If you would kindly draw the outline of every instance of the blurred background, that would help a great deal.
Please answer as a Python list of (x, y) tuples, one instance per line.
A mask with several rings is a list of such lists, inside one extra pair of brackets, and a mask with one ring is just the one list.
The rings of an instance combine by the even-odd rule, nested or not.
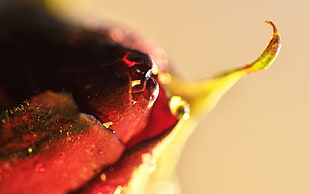
[(184, 77), (192, 79), (206, 78), (230, 68), (239, 66), (256, 59), (267, 43), (273, 30), (264, 24), (264, 20), (271, 20), (277, 25), (282, 36), (283, 44), (282, 50), (278, 58), (269, 70), (251, 75), (243, 79), (231, 90), (224, 97), (215, 110), (206, 116), (188, 142), (182, 155), (178, 171), (181, 186), (184, 194), (290, 194), (294, 193), (303, 194), (309, 194), (310, 168), (310, 126), (309, 122), (310, 104), (310, 54), (310, 22), (309, 1), (303, 0), (271, 0), (249, 1), (245, 0), (227, 1), (195, 0), (133, 0), (129, 1), (85, 0), (50, 0), (51, 5), (56, 5), (71, 17), (81, 21), (103, 19), (114, 21), (136, 29), (157, 42), (168, 52), (174, 63), (174, 70)]

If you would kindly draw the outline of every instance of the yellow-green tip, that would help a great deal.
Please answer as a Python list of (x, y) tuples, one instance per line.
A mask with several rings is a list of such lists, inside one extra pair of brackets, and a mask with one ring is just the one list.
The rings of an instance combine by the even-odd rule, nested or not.
[(260, 71), (265, 69), (269, 67), (273, 62), (276, 58), (280, 50), (281, 46), (280, 39), (280, 35), (276, 26), (271, 21), (267, 21), (264, 23), (271, 25), (273, 29), (273, 33), (271, 38), (269, 42), (266, 47), (257, 59), (251, 63), (245, 65), (241, 67), (232, 69), (218, 75), (212, 78), (198, 81), (192, 81), (181, 79), (177, 76), (168, 74), (166, 75), (162, 75), (162, 79), (168, 91), (171, 96), (179, 96), (189, 103), (191, 115), (201, 115), (202, 112), (207, 112), (211, 110), (217, 103), (222, 96), (239, 80), (246, 75), (250, 73)]
[(261, 54), (259, 58), (252, 63), (239, 70), (243, 71), (242, 70), (246, 72), (246, 73), (250, 73), (262, 70), (267, 68), (271, 65), (278, 55), (281, 46), (280, 41), (281, 41), (279, 32), (275, 24), (270, 21), (265, 21), (265, 23), (271, 25), (273, 28), (273, 35), (267, 46)]

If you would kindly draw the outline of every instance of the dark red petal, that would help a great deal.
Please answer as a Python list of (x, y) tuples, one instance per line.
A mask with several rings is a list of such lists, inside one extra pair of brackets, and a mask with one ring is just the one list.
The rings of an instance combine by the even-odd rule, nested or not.
[[(142, 132), (132, 139), (127, 146), (128, 150), (124, 153), (122, 158), (116, 163), (110, 166), (102, 171), (90, 181), (84, 185), (79, 189), (72, 193), (90, 193), (95, 194), (99, 193), (106, 194), (112, 193), (118, 189), (128, 186), (129, 182), (132, 180), (134, 171), (138, 168), (145, 163), (150, 162), (149, 159), (152, 158), (153, 153), (153, 149), (158, 145), (160, 145), (161, 141), (170, 133), (177, 123), (177, 119), (171, 113), (169, 107), (169, 102), (163, 90), (160, 90), (159, 96), (152, 109), (152, 111), (147, 125)], [(148, 176), (150, 172), (146, 171), (140, 176)]]
[(0, 50), (2, 54), (0, 58), (0, 111), (16, 106), (24, 100), (47, 90), (51, 90), (56, 92), (65, 91), (71, 93), (80, 111), (94, 116), (116, 133), (119, 139), (124, 143), (128, 141), (145, 127), (145, 118), (148, 117), (151, 105), (157, 97), (156, 93), (157, 83), (151, 74), (152, 60), (148, 55), (134, 48), (129, 48), (111, 39), (109, 29), (104, 32), (65, 24), (52, 17), (46, 12), (33, 6), (23, 4), (19, 5), (15, 2), (0, 10)]

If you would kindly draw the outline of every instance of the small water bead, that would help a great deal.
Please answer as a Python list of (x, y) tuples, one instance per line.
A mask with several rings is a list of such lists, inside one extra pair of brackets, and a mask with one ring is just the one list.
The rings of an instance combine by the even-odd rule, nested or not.
[(153, 155), (149, 153), (144, 153), (146, 154), (142, 154), (142, 159), (144, 164), (148, 164), (149, 166), (149, 170), (147, 171), (152, 172), (155, 170), (156, 166), (156, 159)]
[(33, 151), (33, 148), (29, 147), (27, 150), (30, 155)]
[(123, 187), (121, 186), (117, 186), (113, 194), (121, 194), (123, 190)]
[(108, 176), (104, 173), (103, 172), (100, 176), (100, 180), (102, 181), (106, 181), (107, 177)]
[(114, 123), (112, 122), (106, 122), (101, 124), (103, 125), (103, 126), (107, 128), (111, 128), (109, 127)]
[(35, 171), (38, 172), (42, 173), (46, 171), (45, 166), (44, 167), (43, 163), (37, 162), (39, 163), (35, 163)]
[(172, 96), (170, 99), (169, 105), (170, 107), (171, 113), (175, 116), (180, 119), (187, 120), (190, 116), (190, 107), (188, 103), (183, 99), (179, 96)]

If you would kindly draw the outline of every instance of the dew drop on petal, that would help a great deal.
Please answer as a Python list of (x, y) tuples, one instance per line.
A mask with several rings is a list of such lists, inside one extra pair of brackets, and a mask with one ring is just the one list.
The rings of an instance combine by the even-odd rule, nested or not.
[(153, 172), (155, 170), (156, 166), (156, 161), (155, 157), (151, 154), (150, 153), (146, 153), (142, 155), (143, 164), (144, 163), (149, 165), (149, 172)]
[(27, 151), (28, 151), (29, 155), (30, 154), (34, 151), (33, 150), (30, 146)]
[(100, 180), (102, 181), (106, 181), (107, 177), (108, 176), (104, 173), (103, 172), (100, 176)]
[(121, 194), (123, 189), (123, 187), (121, 186), (117, 186), (117, 188), (115, 190), (113, 194)]
[(114, 123), (112, 122), (107, 122), (103, 123), (103, 126), (107, 128), (111, 128), (109, 127)]
[(37, 163), (35, 163), (35, 171), (38, 172), (42, 173), (46, 171), (46, 170), (43, 164), (39, 162)]
[(190, 114), (190, 108), (188, 103), (183, 99), (179, 96), (172, 96), (169, 103), (170, 109), (173, 115), (180, 119), (187, 120), (189, 118)]
[(98, 150), (98, 154), (101, 155), (103, 154), (103, 151), (102, 150)]

